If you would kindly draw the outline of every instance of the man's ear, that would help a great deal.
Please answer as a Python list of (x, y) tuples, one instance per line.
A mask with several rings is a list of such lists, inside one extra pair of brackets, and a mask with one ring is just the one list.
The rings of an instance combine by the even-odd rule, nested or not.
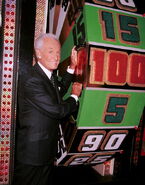
[(38, 60), (41, 59), (41, 53), (39, 49), (35, 49), (35, 53)]

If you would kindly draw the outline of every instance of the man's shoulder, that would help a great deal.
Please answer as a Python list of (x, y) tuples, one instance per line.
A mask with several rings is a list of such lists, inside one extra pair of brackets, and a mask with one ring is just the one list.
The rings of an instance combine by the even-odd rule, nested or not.
[(21, 73), (18, 77), (19, 82), (23, 84), (34, 82), (37, 82), (42, 80), (40, 77), (33, 68), (28, 71), (24, 73)]

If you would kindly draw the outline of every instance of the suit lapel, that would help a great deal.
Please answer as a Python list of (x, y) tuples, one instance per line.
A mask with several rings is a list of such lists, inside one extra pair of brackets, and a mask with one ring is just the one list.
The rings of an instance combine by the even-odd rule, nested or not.
[(37, 62), (33, 67), (34, 71), (35, 71), (43, 78), (47, 85), (48, 83), (50, 87), (51, 85), (52, 89), (54, 89), (55, 94), (56, 93), (59, 104), (61, 102), (61, 98), (59, 92), (58, 87), (57, 83), (58, 85), (57, 81), (57, 77), (58, 76), (54, 75), (54, 79), (55, 81), (56, 87), (53, 87), (53, 85), (51, 81), (45, 73), (41, 68)]
[(41, 68), (37, 62), (33, 67), (34, 71), (36, 71), (43, 79), (49, 81), (47, 80), (51, 81), (50, 80)]

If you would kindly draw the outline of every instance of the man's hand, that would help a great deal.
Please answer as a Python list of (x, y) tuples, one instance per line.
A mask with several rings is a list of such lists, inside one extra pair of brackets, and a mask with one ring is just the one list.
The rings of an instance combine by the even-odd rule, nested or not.
[(82, 91), (82, 84), (77, 82), (74, 82), (72, 86), (72, 90), (71, 94), (73, 94), (79, 97)]
[(77, 64), (77, 52), (75, 48), (75, 45), (72, 49), (71, 54), (71, 60), (70, 67), (71, 69), (75, 69), (75, 68)]

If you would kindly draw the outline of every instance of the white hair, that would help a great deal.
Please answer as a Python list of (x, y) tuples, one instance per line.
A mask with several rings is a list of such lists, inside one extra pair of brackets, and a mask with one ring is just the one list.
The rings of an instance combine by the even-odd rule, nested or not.
[(36, 49), (40, 49), (42, 47), (44, 39), (47, 38), (53, 38), (59, 42), (59, 41), (56, 35), (51, 33), (43, 33), (45, 34), (42, 34), (35, 40), (34, 45), (35, 50)]

